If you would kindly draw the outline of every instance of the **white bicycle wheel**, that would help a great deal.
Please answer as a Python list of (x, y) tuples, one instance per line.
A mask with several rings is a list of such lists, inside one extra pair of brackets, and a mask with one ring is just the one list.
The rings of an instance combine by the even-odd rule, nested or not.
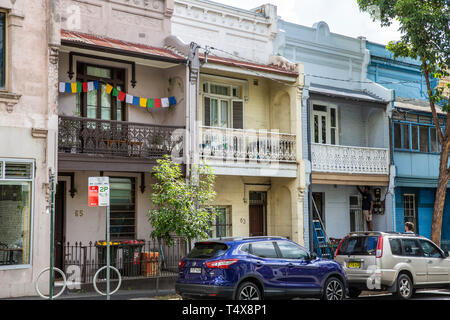
[[(107, 266), (104, 266), (97, 270), (97, 271), (94, 276), (93, 281), (94, 288), (98, 294), (105, 296), (106, 295), (108, 294), (102, 292), (98, 289), (96, 284), (98, 276), (102, 270), (107, 268)], [(121, 285), (122, 279), (119, 270), (112, 266), (110, 266), (110, 269), (114, 270), (118, 275), (119, 282), (116, 289), (109, 293), (111, 295), (118, 291)]]
[[(36, 291), (39, 295), (40, 296), (45, 299), (50, 299), (50, 297), (43, 294), (42, 293), (39, 289), (38, 282), (39, 279), (43, 273), (50, 270), (50, 267), (46, 267), (48, 268), (43, 269), (38, 275), (35, 282), (35, 289)], [(59, 297), (64, 291), (66, 289), (67, 283), (66, 277), (64, 273), (64, 272), (57, 268), (53, 267), (53, 270), (56, 271), (62, 275), (64, 283), (62, 290), (57, 294), (55, 295), (53, 295), (52, 299)]]

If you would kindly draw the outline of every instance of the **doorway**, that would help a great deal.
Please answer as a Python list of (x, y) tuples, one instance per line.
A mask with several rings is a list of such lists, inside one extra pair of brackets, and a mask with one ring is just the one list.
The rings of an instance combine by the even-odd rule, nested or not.
[(249, 236), (267, 236), (267, 213), (266, 215), (267, 208), (267, 192), (250, 192), (249, 195), (250, 202), (249, 205)]
[(59, 269), (63, 271), (64, 261), (64, 254), (65, 232), (65, 227), (64, 229), (65, 221), (65, 207), (66, 181), (58, 181), (56, 188), (55, 201), (55, 209), (54, 232), (54, 266)]
[(324, 193), (320, 192), (313, 192), (312, 195), (313, 205), (313, 209), (315, 214), (314, 217), (318, 216), (319, 217), (324, 228), (325, 228), (325, 224), (324, 199)]

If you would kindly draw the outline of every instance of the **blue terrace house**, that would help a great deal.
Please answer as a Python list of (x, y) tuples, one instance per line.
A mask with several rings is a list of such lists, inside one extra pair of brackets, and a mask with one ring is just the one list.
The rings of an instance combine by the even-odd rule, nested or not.
[[(425, 80), (420, 67), (420, 61), (411, 59), (393, 58), (393, 54), (382, 45), (368, 42), (367, 47), (371, 54), (371, 61), (368, 67), (368, 78), (386, 87), (395, 91), (395, 99), (390, 120), (392, 161), (396, 169), (392, 222), (395, 231), (404, 232), (404, 222), (411, 221), (415, 226), (415, 232), (426, 237), (430, 238), (431, 232), (432, 215), (439, 171), (439, 159), (440, 147), (428, 100)], [(447, 195), (443, 218), (442, 233), (442, 243), (448, 245), (450, 241), (450, 197)], [(439, 111), (441, 127), (445, 125), (445, 113)], [(432, 85), (436, 86), (438, 81), (433, 81)]]

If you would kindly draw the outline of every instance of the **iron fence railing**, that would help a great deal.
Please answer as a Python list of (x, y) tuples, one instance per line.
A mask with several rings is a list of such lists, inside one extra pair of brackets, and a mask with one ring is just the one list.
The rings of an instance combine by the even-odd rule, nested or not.
[(152, 159), (159, 158), (166, 154), (171, 154), (175, 151), (182, 155), (183, 145), (184, 127), (169, 126), (135, 123), (123, 121), (105, 120), (77, 117), (59, 116), (58, 141), (58, 146), (59, 152), (65, 153), (86, 154), (99, 154), (123, 157), (127, 157), (148, 158)]
[[(170, 247), (164, 241), (146, 240), (111, 241), (111, 265), (118, 269), (123, 279), (159, 277), (176, 277), (178, 274), (178, 264), (181, 258), (187, 254), (188, 246), (186, 242), (178, 237)], [(91, 242), (91, 241), (85, 245), (81, 242), (69, 243), (64, 243), (64, 270), (74, 272), (75, 269), (81, 283), (92, 283), (94, 276), (98, 269), (106, 265), (106, 242), (102, 241)], [(105, 278), (106, 272), (99, 275), (99, 279)], [(111, 278), (115, 278), (115, 273), (111, 273)]]

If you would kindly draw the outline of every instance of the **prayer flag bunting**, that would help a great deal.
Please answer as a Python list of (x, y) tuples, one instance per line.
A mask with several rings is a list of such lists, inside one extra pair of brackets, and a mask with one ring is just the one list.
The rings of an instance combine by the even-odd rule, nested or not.
[[(106, 83), (104, 86), (106, 93), (110, 94), (115, 97), (119, 100), (123, 102), (124, 101), (127, 103), (146, 108), (167, 108), (177, 104), (176, 98), (172, 96), (173, 97), (155, 98), (148, 98), (135, 96), (124, 92), (114, 87), (110, 84)], [(96, 90), (99, 90), (99, 80), (83, 82), (59, 82), (58, 87), (59, 92), (64, 93), (73, 93), (88, 92)]]
[(113, 88), (110, 84), (107, 84), (106, 87), (106, 93), (111, 94), (111, 92)]
[(147, 98), (140, 98), (140, 106), (143, 107), (147, 107)]
[(162, 98), (161, 101), (162, 107), (165, 108), (169, 107), (169, 99), (167, 98)]

